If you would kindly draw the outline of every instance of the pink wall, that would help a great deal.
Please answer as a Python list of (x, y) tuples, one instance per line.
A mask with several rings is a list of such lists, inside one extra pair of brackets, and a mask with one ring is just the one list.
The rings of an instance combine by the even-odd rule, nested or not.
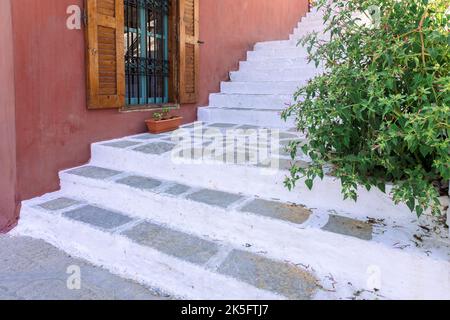
[[(147, 112), (120, 113), (116, 110), (87, 111), (86, 107), (84, 43), (83, 31), (66, 29), (66, 8), (73, 4), (83, 6), (83, 0), (13, 0), (12, 7), (15, 60), (17, 166), (17, 188), (19, 199), (26, 199), (58, 189), (58, 171), (85, 163), (90, 158), (89, 147), (92, 142), (138, 133), (145, 131), (144, 120), (152, 115)], [(227, 80), (229, 71), (237, 68), (239, 60), (244, 60), (246, 52), (258, 41), (278, 39), (287, 39), (289, 33), (307, 9), (307, 0), (200, 0), (200, 28), (201, 38), (205, 43), (201, 47), (200, 78), (200, 96), (198, 105), (186, 105), (179, 111), (188, 123), (196, 119), (197, 106), (207, 105), (209, 93), (219, 91), (220, 80)], [(3, 7), (6, 0), (1, 0)]]
[(14, 73), (14, 62), (13, 49), (11, 45), (12, 41), (12, 29), (10, 0), (2, 0), (0, 3), (0, 29), (2, 32), (2, 44), (0, 47), (0, 144), (0, 231), (6, 231), (16, 223), (19, 209), (18, 202), (16, 199), (16, 161), (15, 128)]

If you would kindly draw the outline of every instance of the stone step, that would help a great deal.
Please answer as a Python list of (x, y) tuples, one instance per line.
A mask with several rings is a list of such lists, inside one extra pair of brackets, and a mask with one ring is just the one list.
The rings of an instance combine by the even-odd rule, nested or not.
[(322, 15), (307, 15), (306, 17), (302, 18), (300, 22), (299, 21), (299, 25), (302, 24), (318, 24), (322, 22), (323, 24), (323, 20), (324, 16)]
[[(114, 171), (99, 167), (84, 166), (75, 169), (71, 169), (60, 173), (62, 192), (86, 201), (117, 209), (137, 218), (149, 220), (182, 229), (188, 233), (216, 238), (219, 233), (222, 241), (233, 242), (225, 236), (237, 233), (243, 224), (250, 225), (254, 228), (269, 235), (276, 230), (288, 233), (294, 229), (318, 229), (357, 239), (376, 242), (391, 248), (400, 242), (406, 242), (425, 235), (417, 231), (417, 223), (411, 223), (411, 217), (385, 217), (383, 224), (378, 224), (367, 218), (340, 213), (330, 210), (304, 207), (301, 203), (286, 203), (245, 194), (232, 193), (182, 184), (173, 181), (160, 179), (150, 176), (143, 176), (135, 173)], [(410, 252), (420, 253), (425, 257), (431, 254), (438, 259), (447, 261), (450, 243), (443, 246), (440, 238), (427, 236), (421, 249), (413, 248)], [(393, 237), (389, 234), (398, 224), (400, 218), (404, 231), (401, 236)], [(250, 243), (248, 238), (243, 237), (237, 244)], [(431, 221), (430, 217), (421, 218), (422, 223)], [(105, 179), (100, 175), (106, 173), (112, 175)], [(204, 222), (218, 219), (214, 224)], [(152, 212), (147, 211), (152, 207)]]
[(302, 58), (298, 59), (274, 59), (263, 61), (240, 61), (239, 71), (270, 70), (298, 69), (315, 69), (315, 65), (312, 63), (308, 63), (308, 58)]
[(301, 29), (306, 29), (310, 28), (314, 29), (315, 28), (322, 27), (324, 23), (323, 19), (322, 17), (318, 17), (310, 18), (308, 17), (303, 19), (299, 22), (298, 23), (296, 28)]
[[(386, 194), (374, 188), (369, 191), (362, 187), (358, 192), (359, 198), (357, 203), (351, 200), (343, 200), (340, 182), (330, 176), (325, 176), (324, 180), (317, 179), (313, 189), (309, 190), (301, 179), (294, 191), (290, 192), (284, 185), (284, 181), (290, 167), (291, 161), (280, 153), (271, 155), (271, 149), (275, 150), (295, 139), (302, 140), (301, 136), (290, 132), (273, 129), (274, 138), (279, 137), (272, 141), (264, 142), (260, 151), (262, 155), (269, 153), (267, 165), (256, 165), (252, 163), (236, 163), (222, 160), (214, 161), (200, 161), (192, 163), (181, 161), (175, 155), (174, 150), (179, 153), (177, 149), (177, 136), (173, 137), (169, 135), (145, 135), (125, 138), (111, 143), (96, 143), (92, 145), (92, 154), (91, 165), (113, 169), (118, 171), (135, 172), (140, 174), (210, 189), (216, 189), (227, 192), (249, 194), (268, 199), (278, 199), (284, 202), (300, 203), (312, 208), (334, 209), (338, 212), (344, 212), (355, 217), (366, 218), (406, 217), (411, 218), (411, 214), (408, 208), (404, 205), (395, 206), (389, 196), (389, 186)], [(226, 122), (221, 124), (213, 124), (197, 129), (187, 127), (183, 128), (183, 132), (192, 138), (192, 143), (202, 150), (208, 147), (202, 145), (212, 139), (201, 135), (211, 129), (223, 128), (218, 132), (221, 138), (226, 137), (226, 131), (238, 128), (237, 124)], [(257, 120), (258, 114), (266, 111), (245, 109), (235, 118), (242, 119), (245, 112), (249, 114), (249, 119)], [(223, 110), (224, 114), (233, 114), (232, 109), (209, 108), (204, 110)], [(300, 166), (307, 165), (308, 158), (301, 158)], [(219, 119), (223, 120), (226, 116), (222, 115)]]
[(271, 94), (292, 95), (298, 88), (306, 83), (306, 81), (265, 81), (243, 82), (232, 81), (228, 82), (221, 82), (221, 93), (228, 94)]
[(214, 106), (207, 107), (202, 107), (198, 108), (198, 120), (201, 121), (214, 123), (215, 122), (219, 122), (235, 124), (260, 126), (265, 127), (286, 129), (294, 127), (294, 122), (290, 121), (286, 122), (281, 119), (281, 113), (279, 109), (263, 109), (263, 110), (243, 108), (221, 108)]
[(270, 49), (266, 50), (250, 51), (247, 54), (247, 61), (258, 60), (264, 60), (276, 58), (296, 58), (307, 57), (306, 49), (299, 47), (295, 47), (284, 50)]
[(230, 72), (230, 80), (239, 82), (254, 81), (296, 81), (303, 82), (313, 78), (320, 73), (320, 69), (317, 69), (313, 66), (308, 66), (299, 68), (271, 69), (266, 70), (262, 69), (248, 70), (242, 71)]
[(215, 94), (210, 94), (209, 99), (210, 105), (222, 108), (242, 108), (259, 109), (257, 110), (266, 109), (276, 109), (283, 110), (290, 105), (293, 101), (293, 95), (282, 95), (260, 94), (238, 94), (218, 93)]
[[(365, 228), (349, 228), (333, 214), (323, 229), (294, 226), (293, 222), (279, 222), (271, 215), (282, 212), (284, 219), (311, 219), (312, 214), (300, 207), (289, 207), (260, 199), (250, 201), (233, 199), (229, 194), (213, 194), (213, 190), (191, 190), (176, 199), (171, 193), (181, 188), (154, 179), (103, 170), (97, 171), (85, 166), (62, 173), (62, 191), (24, 204), (23, 217), (19, 229), (22, 234), (43, 239), (75, 256), (89, 260), (125, 277), (159, 288), (178, 297), (194, 299), (262, 299), (286, 298), (297, 299), (319, 298), (336, 294), (347, 295), (367, 287), (367, 273), (371, 270), (383, 276), (380, 297), (409, 299), (416, 298), (448, 298), (450, 283), (442, 283), (442, 274), (448, 272), (449, 262), (398, 250), (370, 241), (360, 239), (366, 232)], [(239, 202), (241, 210), (232, 210), (233, 204), (228, 205), (232, 200)], [(328, 293), (319, 289), (333, 289), (334, 293)], [(267, 217), (260, 217), (254, 213), (259, 212)], [(218, 285), (221, 289), (211, 293)], [(64, 177), (65, 173), (74, 177)], [(406, 291), (404, 283), (409, 283)]]
[[(300, 45), (300, 41), (307, 35), (307, 33), (299, 32), (295, 34), (292, 34), (289, 36), (290, 40)], [(324, 32), (320, 33), (319, 34), (317, 38), (318, 38), (318, 40), (326, 41), (330, 39), (330, 34), (328, 33), (322, 33)]]
[(325, 30), (325, 27), (316, 27), (314, 28), (295, 28), (293, 32), (289, 38), (289, 40), (293, 41), (296, 39), (302, 38), (303, 37), (311, 33), (315, 32), (321, 34), (323, 34)]
[(239, 71), (243, 72), (264, 71), (268, 73), (275, 72), (286, 72), (286, 74), (297, 72), (303, 72), (303, 70), (313, 72), (317, 70), (317, 69), (313, 61), (309, 63), (307, 58), (300, 59), (274, 59), (263, 61), (243, 61), (239, 62)]
[(276, 49), (278, 50), (291, 49), (296, 47), (296, 43), (292, 41), (288, 40), (282, 40), (280, 41), (274, 41), (260, 42), (256, 43), (254, 47), (254, 51), (265, 50), (269, 50)]
[[(211, 237), (226, 230), (226, 234), (232, 234), (240, 228), (242, 224), (250, 224), (260, 231), (269, 234), (275, 230), (287, 230), (301, 228), (321, 229), (327, 231), (364, 240), (373, 240), (373, 226), (364, 221), (353, 218), (315, 209), (310, 209), (299, 204), (284, 203), (243, 194), (231, 193), (182, 184), (172, 181), (159, 179), (154, 177), (139, 175), (135, 173), (124, 172), (86, 165), (60, 173), (62, 192), (78, 199), (126, 212), (131, 216), (181, 228), (188, 232), (197, 233)], [(222, 220), (221, 230), (216, 230), (219, 224), (210, 225), (204, 222), (215, 219)], [(110, 174), (109, 178), (102, 178), (101, 174)], [(152, 208), (152, 212), (148, 212), (148, 208)]]
[(22, 211), (22, 218), (16, 233), (44, 240), (76, 257), (84, 259), (111, 272), (146, 285), (158, 288), (176, 297), (184, 299), (312, 299), (319, 291), (318, 283), (313, 273), (293, 264), (271, 258), (254, 250), (248, 250), (242, 245), (234, 246), (214, 238), (192, 234), (171, 226), (150, 220), (150, 216), (141, 217), (124, 212), (117, 208), (105, 207), (59, 192), (25, 202)]

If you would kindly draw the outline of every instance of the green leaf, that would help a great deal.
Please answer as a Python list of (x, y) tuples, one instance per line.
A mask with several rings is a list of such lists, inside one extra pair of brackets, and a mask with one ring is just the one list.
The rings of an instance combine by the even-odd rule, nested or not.
[(313, 180), (311, 179), (307, 179), (306, 178), (305, 183), (309, 190), (312, 190), (313, 186)]

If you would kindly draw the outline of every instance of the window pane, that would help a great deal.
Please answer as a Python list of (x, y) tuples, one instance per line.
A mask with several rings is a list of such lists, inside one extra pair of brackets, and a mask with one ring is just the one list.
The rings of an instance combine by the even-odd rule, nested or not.
[(125, 36), (124, 34), (125, 48), (126, 82), (126, 95), (127, 104), (132, 105), (157, 103), (155, 104), (168, 103), (168, 84), (169, 72), (168, 49), (168, 24), (169, 0), (155, 0), (151, 1), (135, 0), (125, 0)]

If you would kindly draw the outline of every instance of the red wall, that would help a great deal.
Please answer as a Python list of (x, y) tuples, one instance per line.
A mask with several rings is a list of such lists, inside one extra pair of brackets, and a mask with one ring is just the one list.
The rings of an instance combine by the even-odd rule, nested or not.
[[(89, 148), (92, 142), (138, 133), (145, 130), (144, 119), (151, 117), (149, 112), (121, 113), (115, 110), (87, 111), (86, 106), (84, 44), (83, 31), (66, 29), (66, 10), (69, 5), (82, 5), (84, 0), (13, 0), (12, 7), (15, 60), (17, 168), (17, 189), (19, 199), (26, 199), (58, 189), (58, 171), (85, 163), (90, 159)], [(229, 71), (237, 68), (239, 60), (245, 59), (245, 54), (257, 41), (285, 39), (307, 9), (307, 0), (200, 0), (200, 32), (202, 41), (199, 80), (200, 88), (199, 106), (207, 105), (209, 93), (219, 91), (220, 80), (227, 80)], [(184, 105), (180, 111), (187, 123), (196, 120), (196, 105)], [(0, 10), (1, 18), (5, 10)]]
[(15, 128), (14, 75), (14, 64), (12, 42), (12, 28), (10, 0), (0, 0), (0, 29), (2, 33), (2, 45), (0, 45), (0, 146), (0, 231), (6, 231), (16, 223), (19, 206), (16, 197), (16, 161)]

